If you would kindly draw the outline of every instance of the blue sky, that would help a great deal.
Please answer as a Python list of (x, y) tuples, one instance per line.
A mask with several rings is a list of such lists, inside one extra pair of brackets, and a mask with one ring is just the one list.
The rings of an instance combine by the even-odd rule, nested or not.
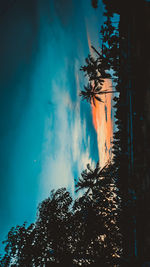
[(97, 136), (92, 123), (92, 116), (90, 106), (86, 103), (80, 101), (78, 94), (85, 81), (83, 75), (79, 70), (89, 52), (87, 32), (92, 40), (92, 44), (98, 48), (99, 29), (103, 19), (102, 15), (103, 11), (101, 4), (98, 10), (93, 10), (89, 0), (62, 0), (26, 1), (15, 2), (0, 19), (0, 31), (2, 38), (0, 46), (1, 59), (0, 68), (0, 122), (0, 144), (1, 148), (0, 155), (1, 164), (0, 197), (0, 216), (1, 240), (5, 237), (10, 227), (21, 224), (25, 221), (31, 222), (35, 220), (38, 203), (48, 196), (51, 189), (66, 186), (74, 195), (74, 178), (78, 177), (88, 162), (92, 164), (98, 160)]

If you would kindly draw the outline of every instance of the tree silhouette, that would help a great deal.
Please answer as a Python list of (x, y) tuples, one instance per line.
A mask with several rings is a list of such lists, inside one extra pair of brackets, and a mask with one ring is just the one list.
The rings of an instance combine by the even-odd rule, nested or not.
[(105, 6), (107, 13), (105, 14), (109, 14), (118, 13), (120, 14), (120, 11), (122, 7), (122, 5), (119, 0), (110, 0), (112, 1), (108, 0), (103, 0), (103, 2)]
[[(114, 82), (118, 82), (117, 76), (119, 72), (119, 44), (118, 29), (115, 28), (112, 24), (111, 18), (109, 15), (104, 23), (104, 26), (101, 27), (101, 31), (100, 32), (102, 36), (102, 50), (100, 54), (92, 45), (91, 47), (95, 53), (97, 57), (96, 59), (95, 57), (90, 55), (85, 59), (86, 63), (84, 66), (81, 66), (80, 70), (83, 71), (88, 78), (89, 82), (87, 86), (84, 86), (84, 90), (81, 90), (80, 95), (82, 98), (84, 100), (95, 105), (95, 100), (98, 100), (99, 102), (103, 102), (100, 96), (100, 95), (108, 93), (112, 93), (114, 91), (102, 91), (102, 89), (105, 79), (111, 78)], [(110, 73), (110, 69), (114, 71), (113, 77)]]
[[(50, 255), (49, 251), (52, 250), (52, 260), (57, 263), (61, 263), (65, 261), (67, 267), (67, 260), (71, 261), (71, 241), (72, 243), (71, 235), (72, 231), (71, 224), (71, 219), (72, 215), (69, 209), (72, 202), (72, 198), (65, 188), (61, 188), (55, 192), (53, 191), (51, 192), (51, 196), (40, 204), (39, 208), (39, 212), (36, 225), (37, 228), (42, 235), (43, 245), (44, 251), (43, 258), (44, 256), (46, 261), (45, 264), (49, 259)], [(47, 250), (47, 257), (44, 255)]]
[(97, 184), (100, 178), (104, 177), (105, 173), (105, 171), (107, 168), (108, 164), (106, 165), (101, 169), (98, 162), (96, 165), (95, 169), (91, 169), (93, 168), (89, 165), (91, 164), (87, 164), (87, 169), (82, 172), (81, 175), (81, 179), (80, 177), (76, 186), (76, 192), (80, 191), (79, 190), (87, 188), (87, 195), (91, 189), (92, 192), (93, 190), (93, 188), (98, 185)]
[(99, 87), (97, 82), (95, 85), (93, 85), (90, 83), (89, 82), (87, 86), (84, 86), (84, 90), (85, 91), (81, 90), (79, 95), (81, 96), (83, 100), (85, 100), (90, 103), (96, 105), (96, 100), (100, 102), (104, 102), (103, 101), (100, 96), (103, 95), (110, 93), (114, 93), (116, 91), (111, 91), (105, 90), (105, 91), (103, 90), (102, 92), (102, 88), (101, 86)]
[(101, 60), (100, 58), (99, 60), (94, 58), (93, 56), (89, 55), (88, 56), (85, 60), (86, 61), (86, 65), (82, 66), (81, 66), (80, 70), (84, 72), (85, 72), (85, 76), (87, 76), (90, 82), (93, 81), (98, 82), (102, 85), (104, 81), (103, 82), (103, 78), (100, 72)]
[(5, 254), (0, 261), (0, 265), (5, 267), (12, 266), (22, 266), (26, 267), (31, 266), (60, 266), (71, 267), (80, 265), (85, 266), (96, 263), (96, 262), (104, 266), (113, 262), (113, 255), (118, 254), (120, 238), (117, 223), (117, 219), (119, 207), (119, 203), (115, 195), (114, 181), (112, 177), (116, 174), (110, 163), (100, 170), (99, 163), (94, 170), (88, 163), (87, 169), (83, 171), (77, 185), (77, 191), (83, 189), (87, 189), (87, 192), (73, 202), (69, 192), (67, 192), (65, 188), (58, 189), (57, 191), (52, 190), (49, 197), (39, 205), (36, 222), (27, 227), (26, 224), (13, 228), (9, 231), (7, 240), (5, 242)]
[(98, 56), (97, 58), (92, 57), (94, 56), (88, 55), (88, 56), (85, 60), (87, 65), (81, 66), (80, 70), (84, 72), (85, 72), (85, 76), (87, 76), (90, 82), (94, 81), (95, 82), (99, 82), (100, 85), (103, 85), (104, 81), (104, 79), (109, 78), (112, 76), (106, 71), (109, 70), (108, 61), (107, 59), (102, 56), (104, 55), (102, 55), (97, 51), (95, 47), (91, 46), (91, 47), (93, 50)]
[(104, 23), (105, 24), (101, 26), (101, 31), (100, 31), (102, 38), (102, 53), (103, 57), (107, 60), (107, 68), (111, 68), (112, 69), (116, 72), (116, 76), (118, 75), (119, 61), (119, 33), (118, 28), (115, 27), (112, 22), (111, 16), (109, 15)]
[(70, 238), (72, 233), (71, 215), (71, 211), (69, 211), (69, 207), (72, 203), (72, 199), (69, 193), (65, 188), (61, 188), (55, 192), (51, 191), (50, 197), (48, 198), (39, 205), (37, 221), (33, 224), (26, 228), (25, 224), (13, 228), (9, 231), (7, 240), (3, 242), (6, 243), (5, 251), (5, 255), (1, 260), (1, 266), (13, 266), (12, 263), (15, 266), (52, 266), (59, 263), (61, 267), (64, 263), (66, 267), (72, 265), (72, 259), (71, 255), (72, 245), (71, 246), (72, 239)]
[(22, 225), (24, 226), (17, 226), (16, 228), (12, 227), (8, 234), (8, 236), (7, 240), (2, 243), (6, 243), (5, 252), (5, 254), (1, 261), (2, 266), (34, 266), (32, 265), (35, 261), (35, 257), (36, 253), (35, 248), (33, 244), (35, 239), (35, 231), (34, 224), (31, 224), (27, 229), (25, 224)]
[[(99, 163), (97, 163), (96, 168), (92, 169), (90, 165), (87, 165), (87, 169), (82, 172), (79, 180), (77, 184), (77, 191), (81, 190), (86, 189), (83, 199), (79, 199), (78, 205), (86, 202), (81, 203), (81, 201), (89, 200), (90, 205), (86, 206), (80, 210), (85, 210), (86, 218), (86, 223), (89, 223), (88, 228), (90, 231), (88, 235), (86, 232), (86, 239), (88, 238), (90, 248), (92, 243), (95, 248), (95, 253), (93, 252), (96, 261), (100, 264), (112, 263), (113, 256), (115, 260), (120, 255), (121, 239), (121, 235), (119, 229), (120, 202), (118, 195), (117, 187), (115, 179), (116, 172), (112, 164), (109, 163), (101, 169), (99, 166)], [(89, 219), (93, 218), (91, 222)]]

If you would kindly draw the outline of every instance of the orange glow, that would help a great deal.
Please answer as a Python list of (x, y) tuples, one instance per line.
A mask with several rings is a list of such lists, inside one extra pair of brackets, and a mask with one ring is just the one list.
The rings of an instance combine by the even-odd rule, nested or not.
[[(111, 142), (113, 139), (113, 121), (111, 117), (111, 102), (113, 94), (110, 93), (101, 96), (101, 97), (104, 102), (105, 103), (100, 103), (100, 102), (96, 100), (95, 103), (95, 107), (92, 103), (92, 108), (93, 122), (95, 129), (97, 133), (97, 137), (99, 156), (100, 166), (103, 167), (106, 163), (107, 161), (111, 159), (112, 155), (111, 150)], [(102, 92), (103, 90), (112, 90), (112, 84), (111, 80), (108, 79), (104, 81)], [(107, 119), (106, 116), (106, 112), (107, 114)]]
[(87, 37), (89, 49), (91, 55), (93, 55), (93, 51), (91, 47), (92, 46), (90, 36), (88, 32), (88, 29), (87, 32)]
[[(112, 147), (111, 143), (113, 140), (113, 121), (111, 118), (111, 110), (112, 106), (111, 102), (113, 95), (114, 94), (109, 93), (108, 94), (102, 95), (100, 96), (103, 102), (105, 103), (98, 102), (100, 101), (95, 100), (95, 107), (92, 103), (92, 108), (93, 122), (95, 129), (97, 133), (97, 140), (98, 146), (99, 158), (100, 166), (102, 167), (112, 158), (111, 147)], [(108, 79), (107, 78), (104, 82), (103, 86), (102, 91), (108, 90), (112, 91), (112, 81)], [(94, 53), (91, 47), (91, 40), (90, 35), (87, 27), (87, 37), (89, 49), (91, 55), (94, 56)], [(107, 120), (106, 122), (105, 107), (106, 105), (107, 113)]]

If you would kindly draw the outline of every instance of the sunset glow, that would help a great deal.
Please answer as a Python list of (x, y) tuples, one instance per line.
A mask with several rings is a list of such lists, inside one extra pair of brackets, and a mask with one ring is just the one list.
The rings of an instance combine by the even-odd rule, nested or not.
[[(112, 153), (111, 149), (112, 147), (111, 143), (113, 139), (113, 119), (111, 116), (112, 104), (112, 100), (113, 94), (109, 93), (108, 94), (102, 95), (100, 97), (104, 103), (100, 103), (99, 101), (95, 100), (95, 107), (93, 103), (92, 104), (92, 115), (94, 127), (96, 131), (97, 135), (98, 150), (99, 154), (99, 158), (100, 166), (103, 167), (106, 163), (106, 162), (112, 158)], [(106, 91), (107, 90), (112, 91), (112, 81), (109, 79), (105, 79), (103, 86), (102, 91)], [(87, 37), (90, 54), (94, 57), (94, 52), (91, 47), (91, 40), (90, 35), (87, 28)]]
[[(113, 139), (113, 120), (111, 116), (111, 106), (112, 94), (106, 94), (101, 96), (101, 97), (104, 102), (105, 103), (101, 103), (96, 100), (95, 103), (95, 107), (92, 103), (92, 108), (93, 122), (95, 129), (97, 133), (97, 137), (99, 156), (100, 166), (103, 167), (107, 161), (111, 159), (112, 155), (111, 148), (111, 143)], [(111, 80), (106, 79), (104, 83), (102, 91), (109, 90), (111, 90), (112, 83)]]

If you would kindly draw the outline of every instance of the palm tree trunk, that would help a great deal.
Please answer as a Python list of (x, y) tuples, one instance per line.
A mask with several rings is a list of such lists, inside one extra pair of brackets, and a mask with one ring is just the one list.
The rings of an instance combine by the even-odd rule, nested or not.
[(101, 92), (96, 93), (99, 94), (103, 94), (112, 93), (116, 93), (116, 91), (103, 91)]
[(101, 56), (99, 52), (98, 52), (94, 46), (91, 46), (92, 49), (100, 56)]

